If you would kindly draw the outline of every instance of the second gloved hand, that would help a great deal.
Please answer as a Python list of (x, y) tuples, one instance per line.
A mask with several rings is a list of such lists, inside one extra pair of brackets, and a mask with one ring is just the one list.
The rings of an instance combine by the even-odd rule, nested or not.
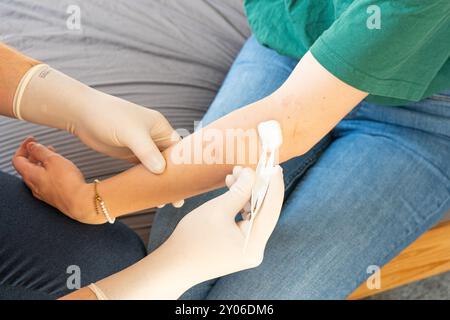
[(96, 283), (98, 287), (108, 299), (177, 299), (184, 291), (197, 284), (210, 279), (220, 277), (238, 271), (256, 267), (262, 262), (267, 242), (278, 220), (283, 200), (284, 192), (282, 168), (276, 165), (271, 176), (268, 192), (260, 211), (255, 218), (253, 227), (246, 250), (244, 248), (248, 221), (236, 222), (235, 217), (250, 199), (255, 177), (254, 171), (247, 168), (234, 171), (234, 177), (228, 192), (207, 202), (188, 214), (181, 220), (168, 240), (144, 259), (118, 273)]

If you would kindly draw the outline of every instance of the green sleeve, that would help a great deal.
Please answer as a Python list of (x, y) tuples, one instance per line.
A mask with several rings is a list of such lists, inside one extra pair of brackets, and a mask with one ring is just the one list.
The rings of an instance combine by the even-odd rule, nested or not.
[(338, 18), (316, 41), (310, 49), (314, 57), (329, 71), (341, 80), (354, 87), (373, 95), (416, 101), (422, 98), (440, 71), (449, 60), (450, 46), (450, 0), (403, 0), (399, 1), (385, 0), (355, 0)]

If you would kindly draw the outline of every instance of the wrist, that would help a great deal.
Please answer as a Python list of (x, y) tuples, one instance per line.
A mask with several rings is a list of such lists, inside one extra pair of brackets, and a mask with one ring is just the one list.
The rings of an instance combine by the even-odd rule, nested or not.
[(148, 276), (146, 279), (147, 287), (152, 287), (151, 295), (154, 296), (149, 298), (164, 299), (177, 299), (185, 292), (192, 287), (201, 282), (196, 277), (194, 268), (191, 263), (179, 250), (175, 252), (165, 244), (163, 244), (146, 258), (146, 271)]
[(15, 50), (5, 45), (0, 43), (0, 61), (2, 62), (0, 65), (0, 78), (8, 79), (8, 81), (3, 81), (0, 84), (0, 110), (5, 116), (14, 117), (13, 106), (14, 95), (21, 80), (28, 70), (39, 63), (38, 61), (26, 56)]
[(203, 272), (205, 269), (205, 262), (200, 253), (200, 255), (188, 245), (189, 249), (174, 236), (177, 231), (174, 231), (170, 237), (156, 250), (152, 254), (157, 254), (158, 261), (164, 261), (164, 266), (159, 265), (172, 276), (170, 278), (177, 282), (178, 288), (181, 292), (180, 295), (192, 287), (210, 279), (207, 274), (208, 273)]
[[(81, 126), (90, 120), (91, 106), (96, 105), (95, 99), (97, 99), (96, 90), (65, 74), (55, 69), (51, 69), (48, 79), (48, 89), (52, 92), (59, 92), (59, 95), (49, 94), (45, 97), (48, 101), (48, 105), (51, 106), (51, 110), (46, 110), (38, 115), (40, 120), (44, 114), (48, 120), (47, 126), (54, 127), (66, 131), (71, 134), (77, 136), (77, 132)], [(50, 112), (54, 115), (51, 119), (48, 114)]]
[[(183, 272), (183, 264), (179, 260), (177, 256), (173, 256), (163, 245), (141, 260), (116, 274), (110, 276), (95, 283), (102, 291), (109, 300), (173, 300), (177, 299), (186, 291), (195, 284), (190, 279), (188, 273)], [(122, 289), (126, 286), (126, 290)]]
[(68, 76), (44, 64), (39, 64), (29, 70), (22, 78), (16, 90), (13, 105), (13, 110), (16, 117), (23, 120), (64, 130), (73, 134), (78, 126), (84, 122), (93, 98), (95, 97), (95, 90)]
[(92, 183), (86, 183), (78, 188), (78, 191), (73, 198), (70, 205), (70, 211), (69, 215), (79, 222), (89, 224), (102, 224), (107, 222), (104, 216), (97, 213), (94, 197), (95, 197), (94, 184)]

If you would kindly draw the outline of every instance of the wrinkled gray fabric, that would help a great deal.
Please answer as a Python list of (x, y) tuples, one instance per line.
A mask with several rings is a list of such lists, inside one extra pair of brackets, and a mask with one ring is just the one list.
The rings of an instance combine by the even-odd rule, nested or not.
[[(142, 105), (161, 111), (176, 128), (192, 129), (194, 121), (200, 119), (213, 98), (237, 53), (245, 40), (250, 35), (240, 0), (113, 0), (0, 0), (0, 40), (30, 56), (40, 60), (97, 89)], [(0, 170), (15, 173), (10, 163), (11, 156), (22, 139), (31, 133), (45, 144), (50, 144), (77, 164), (88, 178), (107, 176), (123, 170), (128, 164), (107, 158), (89, 150), (68, 134), (44, 127), (0, 117)], [(70, 15), (66, 11), (70, 5), (78, 5), (81, 10), (81, 31), (72, 31), (67, 28), (66, 21)]]

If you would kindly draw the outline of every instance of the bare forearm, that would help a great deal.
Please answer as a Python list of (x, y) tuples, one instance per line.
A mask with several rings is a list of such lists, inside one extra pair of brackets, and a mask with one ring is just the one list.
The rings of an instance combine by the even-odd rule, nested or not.
[(0, 42), (0, 115), (12, 117), (14, 116), (13, 111), (13, 100), (16, 89), (20, 81), (24, 75), (30, 68), (39, 63), (39, 62), (26, 56), (7, 46)]
[(84, 287), (67, 295), (60, 298), (58, 299), (61, 300), (97, 300), (97, 298), (95, 294), (87, 287)]
[[(140, 165), (107, 180), (102, 183), (100, 191), (113, 215), (117, 216), (161, 204), (192, 196), (222, 186), (225, 175), (231, 171), (235, 164), (254, 166), (255, 162), (248, 157), (254, 148), (248, 138), (239, 139), (247, 155), (243, 161), (235, 158), (231, 161), (227, 158), (225, 147), (222, 163), (205, 164), (204, 162), (179, 164), (172, 160), (177, 158), (177, 147), (194, 145), (196, 140), (203, 141), (199, 137), (214, 129), (226, 138), (227, 130), (256, 130), (258, 124), (267, 120), (277, 120), (281, 125), (283, 136), (283, 144), (280, 150), (280, 161), (282, 162), (305, 153), (323, 137), (358, 103), (365, 97), (365, 93), (349, 86), (333, 76), (321, 66), (311, 55), (307, 54), (302, 60), (282, 87), (270, 96), (236, 111), (216, 121), (186, 138), (178, 146), (167, 149), (164, 153), (167, 160), (166, 172), (158, 176), (152, 174)], [(199, 150), (194, 150), (194, 153), (203, 152), (212, 146), (203, 144)]]

